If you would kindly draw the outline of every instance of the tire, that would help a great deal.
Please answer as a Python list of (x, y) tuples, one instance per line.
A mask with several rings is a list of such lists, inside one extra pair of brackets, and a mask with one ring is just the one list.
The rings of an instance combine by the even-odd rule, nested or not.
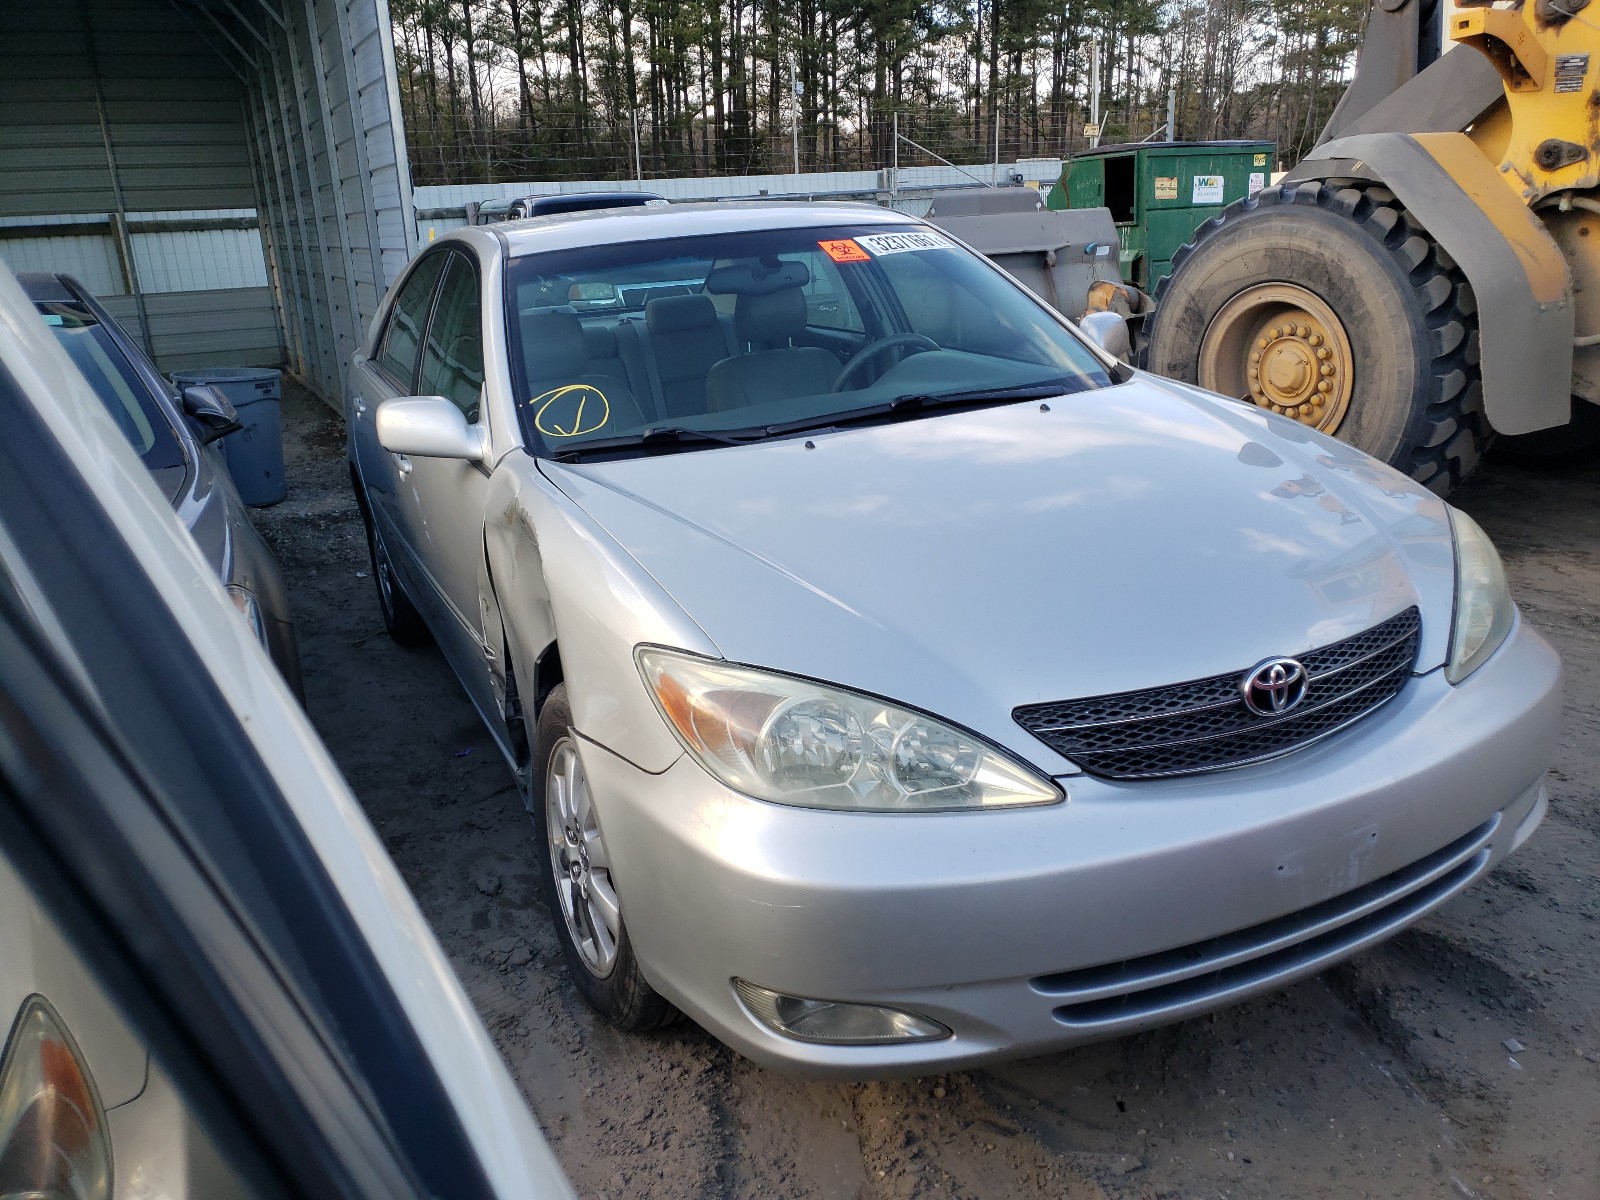
[(373, 578), (385, 627), (392, 640), (401, 646), (414, 647), (427, 643), (432, 637), (421, 615), (405, 592), (378, 533), (367, 499), (358, 491), (358, 505), (362, 518), (367, 541)]
[[(646, 1032), (679, 1020), (679, 1012), (650, 986), (641, 973), (622, 915), (614, 876), (591, 804), (583, 811), (588, 794), (576, 737), (572, 729), (565, 683), (554, 688), (539, 712), (524, 797), (535, 828), (545, 898), (572, 980), (585, 1001), (611, 1024), (626, 1032)], [(552, 840), (552, 816), (565, 811), (567, 818)], [(615, 912), (615, 927), (595, 915), (597, 907)], [(583, 801), (571, 794), (574, 779), (581, 783)], [(563, 803), (563, 789), (572, 801)], [(585, 851), (576, 854), (580, 840)]]
[[(1334, 367), (1340, 364), (1336, 336), (1345, 337), (1349, 371), (1332, 373), (1330, 404), (1290, 406), (1292, 414), (1390, 464), (1442, 496), (1471, 473), (1494, 437), (1482, 409), (1476, 306), (1470, 286), (1456, 264), (1384, 187), (1366, 181), (1314, 180), (1274, 186), (1233, 204), (1198, 229), (1194, 240), (1174, 255), (1173, 272), (1159, 284), (1145, 363), (1152, 372), (1213, 388), (1251, 373), (1266, 341), (1249, 332), (1254, 297), (1275, 297), (1275, 290), (1309, 296), (1341, 326), (1327, 336)], [(1253, 377), (1229, 393), (1266, 406), (1283, 397)], [(1313, 336), (1309, 353), (1329, 359)], [(1296, 327), (1302, 340), (1309, 325)]]

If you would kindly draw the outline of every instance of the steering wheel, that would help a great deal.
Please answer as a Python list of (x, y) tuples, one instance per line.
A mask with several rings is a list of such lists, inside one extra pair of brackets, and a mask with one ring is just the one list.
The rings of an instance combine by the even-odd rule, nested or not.
[(913, 347), (922, 351), (943, 349), (938, 343), (923, 335), (915, 333), (897, 333), (880, 338), (868, 344), (857, 352), (845, 363), (831, 386), (830, 391), (836, 393), (844, 389), (845, 382), (861, 370), (862, 366), (887, 350), (899, 347)]

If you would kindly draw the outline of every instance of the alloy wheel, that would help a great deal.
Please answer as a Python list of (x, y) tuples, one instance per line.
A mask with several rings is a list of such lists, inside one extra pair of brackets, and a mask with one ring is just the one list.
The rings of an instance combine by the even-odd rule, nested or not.
[(599, 979), (608, 976), (616, 964), (621, 926), (620, 906), (611, 877), (611, 863), (600, 832), (588, 784), (574, 739), (566, 735), (554, 746), (549, 759), (545, 790), (545, 818), (552, 874), (566, 927), (588, 970)]

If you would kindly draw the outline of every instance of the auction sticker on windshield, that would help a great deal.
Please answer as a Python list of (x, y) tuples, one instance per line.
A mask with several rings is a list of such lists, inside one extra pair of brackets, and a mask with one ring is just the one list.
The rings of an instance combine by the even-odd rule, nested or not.
[(873, 256), (879, 257), (890, 254), (913, 251), (923, 251), (952, 248), (953, 243), (940, 235), (924, 231), (859, 236), (854, 240)]

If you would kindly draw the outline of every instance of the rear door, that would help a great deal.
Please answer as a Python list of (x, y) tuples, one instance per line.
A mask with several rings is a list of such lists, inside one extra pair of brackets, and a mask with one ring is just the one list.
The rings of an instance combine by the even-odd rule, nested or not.
[(347, 414), (351, 451), (375, 524), (394, 565), (401, 572), (409, 595), (416, 596), (417, 571), (400, 532), (398, 493), (403, 477), (404, 460), (379, 446), (375, 426), (375, 407), (385, 399), (415, 394), (423, 334), (446, 259), (446, 253), (438, 249), (419, 258), (401, 282), (387, 314), (371, 357), (359, 354), (352, 363)]

